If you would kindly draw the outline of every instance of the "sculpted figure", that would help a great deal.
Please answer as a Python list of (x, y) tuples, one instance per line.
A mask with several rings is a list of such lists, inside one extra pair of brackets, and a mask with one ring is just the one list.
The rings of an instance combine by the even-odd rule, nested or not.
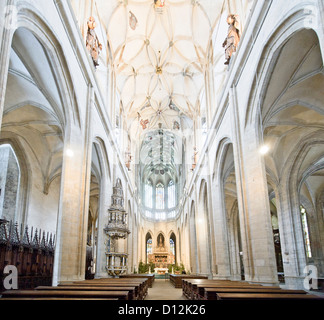
[(197, 164), (198, 160), (198, 154), (197, 149), (198, 148), (194, 147), (194, 153), (192, 157), (193, 162), (192, 165), (192, 170), (191, 168), (192, 172), (195, 168)]
[(90, 17), (87, 23), (88, 27), (87, 35), (86, 40), (86, 46), (91, 55), (95, 68), (99, 65), (98, 61), (99, 55), (102, 49), (102, 44), (100, 43), (95, 31), (96, 25), (95, 19), (92, 17)]
[(229, 64), (233, 52), (236, 52), (237, 47), (240, 40), (240, 34), (238, 16), (233, 14), (229, 14), (227, 18), (227, 22), (229, 26), (228, 30), (228, 34), (223, 44), (223, 46), (225, 49), (225, 56), (226, 60), (224, 64), (227, 65)]
[(160, 8), (164, 7), (165, 3), (165, 0), (154, 0), (155, 9), (156, 8)]

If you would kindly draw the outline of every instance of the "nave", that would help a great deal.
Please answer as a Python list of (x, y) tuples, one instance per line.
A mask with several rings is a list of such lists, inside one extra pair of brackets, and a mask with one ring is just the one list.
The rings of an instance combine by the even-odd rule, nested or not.
[[(152, 288), (127, 279), (130, 292), (104, 293), (93, 289), (101, 286), (124, 285), (125, 280), (107, 279), (122, 275), (175, 273), (198, 274), (217, 281), (221, 279), (299, 290), (324, 290), (324, 68), (324, 4), (322, 0), (268, 1), (234, 0), (25, 0), (2, 0), (0, 5), (0, 284), (6, 286), (8, 268), (16, 272), (19, 290), (26, 289), (35, 297), (41, 295), (40, 287), (59, 298), (63, 296), (93, 296), (117, 299), (139, 294), (140, 299), (164, 298), (170, 282), (157, 280)], [(74, 285), (56, 290), (60, 284), (76, 282), (92, 287), (77, 294)], [(176, 288), (171, 290), (176, 299), (182, 298)]]
[(146, 300), (187, 300), (183, 295), (182, 288), (175, 288), (168, 279), (155, 279), (154, 283), (152, 287), (148, 289), (148, 294), (146, 298)]

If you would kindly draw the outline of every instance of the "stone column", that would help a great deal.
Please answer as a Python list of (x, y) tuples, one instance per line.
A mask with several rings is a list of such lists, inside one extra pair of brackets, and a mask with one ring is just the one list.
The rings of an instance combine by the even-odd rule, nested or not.
[(271, 224), (267, 183), (265, 169), (262, 157), (258, 151), (259, 145), (256, 139), (256, 132), (249, 127), (245, 132), (244, 137), (245, 145), (242, 159), (239, 170), (245, 174), (241, 178), (240, 183), (242, 187), (240, 195), (241, 199), (240, 213), (240, 222), (243, 218), (245, 223), (241, 227), (242, 241), (248, 241), (251, 250), (248, 258), (245, 254), (243, 245), (244, 268), (248, 262), (249, 268), (245, 268), (246, 272), (248, 270), (253, 273), (248, 275), (250, 281), (270, 283), (277, 283), (277, 277), (276, 262)]
[(128, 206), (127, 210), (128, 212), (128, 225), (131, 232), (130, 237), (129, 235), (126, 241), (127, 241), (127, 247), (126, 251), (129, 255), (128, 258), (127, 273), (133, 273), (133, 257), (134, 243), (133, 224), (133, 210), (131, 210), (131, 206)]
[(239, 110), (235, 88), (232, 87), (230, 100), (233, 120), (233, 139), (235, 170), (236, 177), (240, 223), (242, 242), (245, 277), (246, 281), (274, 284), (278, 284), (275, 253), (274, 248), (270, 214), (267, 182), (264, 162), (259, 150), (258, 132), (255, 125), (243, 128), (240, 128), (240, 123), (238, 118)]
[(91, 172), (92, 136), (91, 129), (91, 117), (94, 100), (94, 91), (90, 84), (88, 90), (88, 96), (85, 105), (85, 112), (82, 129), (78, 124), (71, 124), (66, 127), (64, 140), (63, 161), (61, 177), (60, 204), (59, 204), (55, 253), (53, 276), (53, 285), (63, 281), (80, 280), (84, 280), (85, 276), (87, 236), (89, 207), (90, 186)]
[(107, 175), (104, 175), (101, 180), (100, 201), (99, 207), (98, 222), (98, 228), (97, 251), (97, 261), (95, 275), (96, 278), (107, 277), (106, 264), (106, 237), (104, 231), (105, 226), (108, 222), (108, 209), (110, 205), (111, 198), (112, 186), (111, 181), (107, 180)]
[(278, 191), (278, 219), (280, 234), (284, 270), (285, 282), (286, 287), (290, 289), (304, 289), (303, 282), (305, 275), (303, 274), (303, 270), (307, 263), (304, 245), (303, 233), (300, 216), (300, 211), (298, 199), (298, 194), (294, 195), (290, 194), (286, 187), (286, 179), (283, 180), (279, 186)]
[(213, 222), (215, 231), (214, 235), (215, 239), (216, 263), (217, 267), (216, 273), (216, 277), (222, 279), (229, 279), (231, 274), (230, 273), (229, 247), (228, 230), (226, 215), (226, 210), (224, 206), (224, 192), (221, 180), (220, 174), (221, 170), (216, 170), (217, 175), (216, 179), (212, 183), (214, 206)]
[(18, 11), (15, 5), (16, 0), (9, 0), (5, 1), (1, 1), (0, 6), (0, 45), (1, 43), (0, 52), (0, 114), (0, 132), (1, 128), (3, 114), (7, 83), (9, 66), (11, 47), (13, 35), (17, 27), (17, 15)]
[(85, 258), (87, 227), (84, 223), (88, 215), (88, 208), (84, 208), (85, 200), (88, 195), (85, 189), (85, 168), (84, 157), (85, 143), (79, 128), (75, 126), (71, 128), (70, 132), (66, 133), (63, 160), (63, 164), (61, 178), (61, 186), (57, 230), (54, 265), (53, 280), (54, 286), (63, 281), (83, 280), (85, 272)]
[(204, 73), (206, 92), (206, 116), (207, 126), (209, 129), (212, 122), (212, 117), (215, 113), (216, 108), (214, 82), (214, 75), (213, 68), (210, 64)]
[(193, 274), (199, 273), (198, 265), (198, 257), (197, 242), (196, 221), (196, 212), (195, 203), (193, 203), (193, 208), (191, 208), (191, 211), (189, 217), (189, 231), (190, 237), (189, 235), (190, 243), (190, 264), (191, 270)]

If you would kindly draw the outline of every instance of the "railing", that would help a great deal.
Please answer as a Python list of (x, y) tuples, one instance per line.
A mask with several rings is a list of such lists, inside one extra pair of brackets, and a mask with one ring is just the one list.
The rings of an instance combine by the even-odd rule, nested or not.
[(17, 272), (17, 277), (18, 289), (31, 289), (41, 285), (51, 285), (52, 281), (55, 245), (55, 236), (40, 230), (32, 228), (30, 230), (27, 226), (24, 228), (16, 223), (9, 222), (5, 220), (0, 220), (0, 292), (7, 288), (4, 287), (4, 281), (8, 274), (4, 273), (6, 266), (12, 266), (16, 268)]

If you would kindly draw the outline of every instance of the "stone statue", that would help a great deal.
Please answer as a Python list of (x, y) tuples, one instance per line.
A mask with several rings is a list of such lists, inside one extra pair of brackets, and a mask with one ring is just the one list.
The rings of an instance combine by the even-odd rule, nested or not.
[(164, 7), (165, 3), (165, 0), (154, 0), (155, 9), (156, 8), (160, 8)]
[(165, 5), (165, 0), (154, 0), (154, 6), (155, 10), (158, 14), (162, 14), (163, 13), (163, 9)]
[(161, 233), (158, 237), (158, 247), (159, 249), (163, 249), (164, 247), (164, 238)]
[(233, 52), (236, 52), (237, 47), (240, 40), (240, 33), (238, 15), (230, 14), (229, 14), (227, 18), (227, 22), (229, 26), (228, 30), (228, 34), (222, 46), (225, 48), (225, 56), (226, 60), (224, 64), (227, 65), (229, 64)]
[(191, 168), (192, 172), (195, 168), (197, 164), (198, 160), (197, 157), (198, 159), (198, 152), (196, 147), (192, 148), (194, 149), (194, 153), (192, 157), (193, 162), (192, 166), (192, 170)]
[(92, 17), (90, 17), (87, 23), (88, 27), (87, 35), (86, 40), (86, 46), (91, 55), (95, 68), (99, 65), (98, 61), (99, 55), (102, 49), (102, 44), (100, 43), (95, 31), (96, 25), (95, 19)]

